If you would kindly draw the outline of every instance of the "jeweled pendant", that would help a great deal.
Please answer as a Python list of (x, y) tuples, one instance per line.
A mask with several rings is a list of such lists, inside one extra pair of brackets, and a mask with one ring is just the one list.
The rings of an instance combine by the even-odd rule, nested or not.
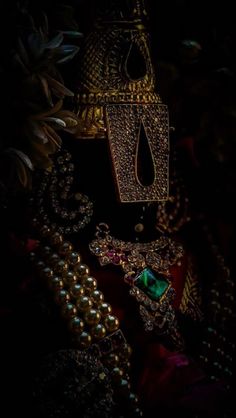
[[(169, 192), (168, 188), (169, 166), (169, 119), (167, 106), (160, 103), (144, 104), (139, 104), (110, 104), (106, 106), (106, 119), (108, 140), (112, 164), (114, 169), (115, 181), (120, 202), (138, 202), (163, 201), (167, 200)], [(143, 159), (139, 157), (144, 154), (144, 147), (147, 153), (145, 160), (149, 162), (148, 164), (143, 164)], [(140, 140), (143, 136), (144, 141)]]
[(155, 301), (161, 299), (165, 295), (167, 291), (170, 287), (171, 286), (169, 281), (162, 275), (158, 274), (154, 274), (152, 270), (151, 269), (147, 267), (147, 268), (143, 269), (139, 275), (135, 278), (134, 285), (144, 292), (148, 297)]

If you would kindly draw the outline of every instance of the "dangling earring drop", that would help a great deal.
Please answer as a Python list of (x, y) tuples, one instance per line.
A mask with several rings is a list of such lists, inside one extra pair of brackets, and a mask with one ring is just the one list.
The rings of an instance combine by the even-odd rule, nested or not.
[(72, 163), (71, 156), (68, 152), (64, 152), (57, 155), (51, 172), (46, 172), (43, 179), (41, 180), (35, 200), (38, 217), (46, 224), (51, 224), (59, 233), (68, 234), (77, 233), (89, 223), (93, 214), (93, 204), (86, 195), (72, 191), (74, 179), (74, 164)]

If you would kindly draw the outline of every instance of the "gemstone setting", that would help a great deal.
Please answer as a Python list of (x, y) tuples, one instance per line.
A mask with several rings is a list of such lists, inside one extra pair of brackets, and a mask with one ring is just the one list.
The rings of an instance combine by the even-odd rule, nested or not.
[(155, 301), (160, 300), (166, 293), (170, 286), (170, 282), (162, 275), (159, 274), (158, 276), (152, 272), (154, 271), (147, 267), (142, 270), (138, 275), (135, 280), (134, 285), (141, 290), (151, 299)]

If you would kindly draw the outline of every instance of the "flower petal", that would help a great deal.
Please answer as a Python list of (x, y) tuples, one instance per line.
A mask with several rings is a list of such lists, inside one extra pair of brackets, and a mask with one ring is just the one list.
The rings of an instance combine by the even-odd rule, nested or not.
[(63, 36), (62, 32), (59, 32), (54, 38), (47, 42), (44, 46), (45, 49), (51, 49), (58, 48), (61, 44), (63, 40)]
[(47, 80), (50, 86), (55, 92), (56, 95), (56, 92), (59, 96), (63, 98), (65, 96), (73, 97), (74, 95), (74, 93), (63, 85), (63, 84), (53, 78), (48, 74), (44, 74), (45, 78), (47, 78)]
[(23, 152), (22, 151), (15, 148), (9, 148), (5, 151), (8, 153), (17, 155), (18, 159), (19, 158), (32, 172), (34, 168), (32, 163), (29, 157)]

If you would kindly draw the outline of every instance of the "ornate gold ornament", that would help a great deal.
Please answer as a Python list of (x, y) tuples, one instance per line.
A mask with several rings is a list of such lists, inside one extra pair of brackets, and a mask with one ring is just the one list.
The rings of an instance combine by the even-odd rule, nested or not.
[(183, 247), (170, 238), (163, 236), (156, 240), (147, 243), (135, 242), (126, 242), (113, 237), (110, 234), (109, 228), (107, 224), (102, 223), (97, 226), (96, 238), (89, 245), (91, 253), (97, 256), (101, 266), (111, 264), (122, 267), (124, 275), (124, 281), (131, 286), (130, 295), (135, 297), (139, 305), (140, 314), (146, 331), (153, 331), (160, 335), (166, 336), (171, 344), (179, 348), (183, 348), (183, 341), (179, 332), (172, 303), (175, 296), (175, 291), (172, 285), (171, 280), (170, 267), (176, 264), (180, 264), (184, 253)]
[[(155, 76), (150, 54), (149, 37), (143, 22), (147, 15), (143, 2), (139, 1), (124, 2), (110, 1), (110, 5), (96, 21), (94, 28), (87, 37), (81, 52), (79, 88), (77, 96), (77, 114), (80, 121), (76, 136), (80, 138), (107, 138), (109, 145), (114, 174), (119, 198), (121, 202), (126, 202), (166, 200), (168, 196), (169, 136), (168, 108), (162, 102), (155, 90)], [(139, 171), (143, 163), (140, 158), (144, 153), (146, 158), (145, 169), (148, 174), (148, 180), (143, 178)]]

